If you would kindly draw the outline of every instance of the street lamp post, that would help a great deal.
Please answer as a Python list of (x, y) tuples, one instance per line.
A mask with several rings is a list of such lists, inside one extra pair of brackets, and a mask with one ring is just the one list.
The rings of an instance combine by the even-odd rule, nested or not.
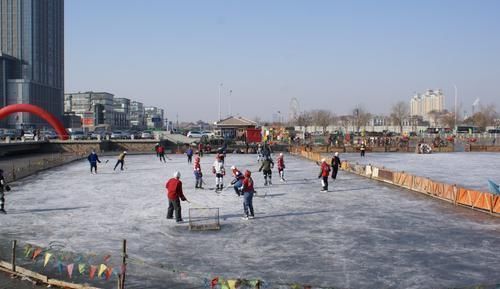
[(221, 88), (222, 90), (223, 83), (220, 83), (218, 95), (219, 99), (218, 110), (218, 118), (220, 122), (221, 119)]

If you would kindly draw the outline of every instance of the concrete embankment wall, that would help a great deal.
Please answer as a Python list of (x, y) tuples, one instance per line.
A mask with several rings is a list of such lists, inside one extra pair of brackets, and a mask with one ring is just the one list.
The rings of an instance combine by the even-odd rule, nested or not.
[[(478, 191), (436, 181), (428, 178), (417, 176), (403, 172), (394, 171), (369, 165), (362, 165), (354, 164), (344, 161), (342, 164), (342, 170), (357, 174), (361, 176), (397, 186), (430, 196), (453, 204), (458, 205), (500, 217), (500, 195), (496, 195), (491, 193)], [(295, 147), (290, 150), (293, 155), (298, 155), (319, 163), (323, 156), (317, 152), (306, 151), (299, 147)]]

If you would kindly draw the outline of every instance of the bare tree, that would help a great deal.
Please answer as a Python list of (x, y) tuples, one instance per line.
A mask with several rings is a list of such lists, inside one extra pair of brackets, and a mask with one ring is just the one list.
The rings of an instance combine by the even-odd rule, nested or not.
[(349, 131), (348, 129), (351, 124), (352, 124), (353, 120), (352, 116), (347, 115), (343, 115), (338, 118), (338, 122), (340, 126), (344, 128), (344, 132), (346, 135)]
[(354, 123), (358, 133), (361, 127), (365, 128), (368, 125), (371, 118), (371, 114), (367, 111), (360, 105), (357, 105), (353, 110)]
[(454, 129), (453, 128), (456, 126), (455, 118), (455, 114), (454, 112), (450, 112), (446, 111), (442, 113), (439, 118), (439, 122), (443, 124), (445, 127)]
[(298, 115), (297, 120), (297, 122), (296, 122), (298, 126), (304, 127), (306, 128), (312, 124), (312, 117), (310, 112), (306, 111), (303, 112)]
[(311, 116), (313, 124), (322, 128), (323, 133), (325, 133), (327, 128), (332, 122), (333, 115), (330, 111), (321, 109), (317, 109), (319, 110), (315, 110), (311, 111)]
[(474, 114), (471, 118), (472, 124), (478, 127), (482, 130), (485, 130), (487, 126), (491, 125), (495, 125), (495, 121), (498, 116), (498, 114), (496, 111), (495, 105), (483, 106), (481, 105), (479, 111)]
[(390, 116), (393, 123), (398, 125), (400, 129), (400, 133), (403, 133), (403, 123), (406, 118), (408, 118), (409, 114), (410, 114), (409, 110), (409, 106), (406, 102), (402, 101), (400, 101), (396, 103), (391, 107), (391, 112)]
[(431, 111), (427, 113), (429, 117), (430, 121), (433, 125), (434, 127), (438, 127), (439, 126), (438, 123), (439, 120), (441, 115), (441, 112), (437, 110), (431, 110)]

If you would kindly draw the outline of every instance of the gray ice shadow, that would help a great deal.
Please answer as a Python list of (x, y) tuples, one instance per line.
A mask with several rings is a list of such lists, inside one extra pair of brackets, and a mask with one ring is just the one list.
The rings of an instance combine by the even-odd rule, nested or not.
[[(304, 212), (296, 212), (279, 214), (269, 215), (265, 215), (265, 213), (258, 213), (257, 212), (255, 221), (256, 220), (270, 218), (274, 218), (292, 216), (298, 216), (309, 215), (325, 213), (331, 213), (330, 211), (324, 210), (320, 210), (322, 211)], [(227, 215), (222, 215), (220, 218), (223, 220), (235, 218), (240, 218), (244, 215), (242, 214), (231, 214)], [(266, 216), (261, 216), (264, 215)]]
[(43, 209), (23, 210), (18, 210), (8, 211), (8, 214), (13, 215), (18, 214), (35, 213), (39, 213), (57, 211), (64, 211), (77, 210), (82, 209), (89, 208), (89, 206), (79, 206), (81, 207), (77, 207), (57, 208), (51, 208)]
[(330, 192), (344, 192), (353, 191), (366, 190), (373, 189), (373, 187), (361, 187), (357, 188), (352, 188), (337, 190), (334, 188), (331, 190), (328, 191)]

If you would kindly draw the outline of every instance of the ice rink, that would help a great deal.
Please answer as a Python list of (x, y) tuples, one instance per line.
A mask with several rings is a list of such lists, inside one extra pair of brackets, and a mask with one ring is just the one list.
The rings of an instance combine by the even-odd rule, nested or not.
[[(182, 155), (168, 155), (173, 159), (162, 165), (153, 155), (132, 155), (127, 157), (125, 171), (113, 171), (114, 158), (99, 167), (99, 175), (90, 175), (87, 161), (81, 161), (34, 175), (17, 183), (6, 197), (8, 214), (0, 217), (2, 245), (14, 238), (46, 247), (52, 240), (63, 243), (68, 251), (105, 253), (119, 251), (122, 238), (128, 240), (130, 261), (126, 288), (204, 288), (203, 277), (260, 278), (271, 284), (301, 283), (321, 287), (352, 288), (447, 288), (500, 283), (500, 219), (351, 174), (340, 172), (337, 180), (330, 183), (330, 192), (320, 192), (319, 169), (314, 162), (285, 154), (287, 183), (280, 183), (273, 169), (273, 187), (263, 187), (262, 175), (256, 172), (258, 168), (255, 155), (228, 155), (225, 163), (229, 174), (231, 164), (252, 171), (259, 195), (254, 200), (256, 220), (242, 220), (242, 201), (231, 188), (218, 195), (212, 190), (194, 190), (192, 167)], [(466, 181), (481, 185), (487, 173), (483, 162), (489, 158), (472, 154), (454, 160), (454, 154), (426, 155), (425, 167), (413, 154), (384, 155), (368, 154), (367, 160), (389, 167), (398, 165), (411, 173), (413, 169), (425, 175), (432, 170), (438, 171), (443, 178), (463, 179), (456, 174), (461, 162), (470, 171)], [(185, 194), (192, 204), (182, 203), (184, 221), (190, 207), (220, 207), (221, 231), (191, 232), (186, 223), (178, 225), (173, 220), (166, 220), (167, 200), (164, 185), (175, 170), (181, 171)], [(207, 188), (214, 188), (214, 180), (211, 171), (214, 155), (202, 157), (202, 167)], [(453, 159), (450, 172), (439, 168), (440, 158)], [(116, 283), (103, 283), (108, 288), (116, 288)], [(182, 274), (173, 273), (169, 268), (176, 267)], [(226, 175), (224, 182), (228, 185), (232, 177)]]
[[(380, 167), (384, 166), (392, 170), (399, 171), (404, 171), (419, 176), (426, 177), (449, 184), (455, 184), (467, 188), (480, 190), (488, 192), (488, 187), (487, 180), (490, 179), (500, 184), (500, 154), (494, 153), (476, 153), (464, 152), (462, 153), (435, 153), (431, 154), (399, 153), (367, 153), (365, 157), (361, 158), (359, 153), (353, 153), (341, 154), (341, 160), (363, 164), (371, 164)], [(331, 158), (332, 154), (325, 154), (325, 156)]]

